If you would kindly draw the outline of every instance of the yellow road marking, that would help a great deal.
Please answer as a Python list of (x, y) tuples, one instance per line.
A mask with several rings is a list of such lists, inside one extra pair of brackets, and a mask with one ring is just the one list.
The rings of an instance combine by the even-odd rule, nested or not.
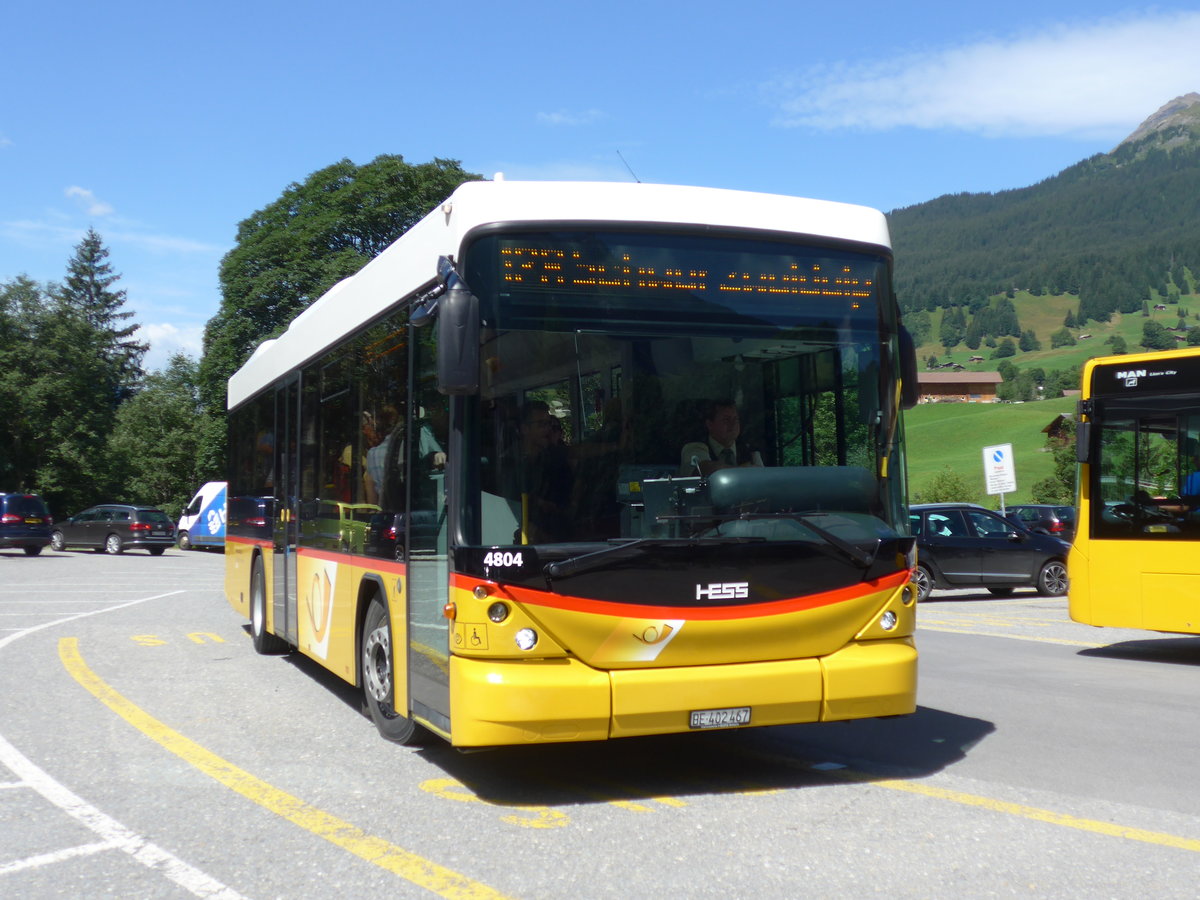
[[(504, 822), (522, 827), (535, 828), (550, 828), (563, 827), (569, 824), (570, 820), (566, 814), (542, 805), (512, 806), (511, 808), (529, 811), (533, 815), (507, 815), (500, 818)], [(427, 779), (419, 785), (421, 789), (444, 799), (497, 806), (473, 793), (461, 782), (456, 779), (447, 778)]]
[(940, 632), (1004, 638), (1029, 641), (1092, 648), (1099, 648), (1109, 645), (1088, 642), (1037, 636), (986, 632), (974, 630), (965, 627), (961, 628), (955, 628), (937, 627), (918, 624), (918, 630), (923, 630)]
[(915, 781), (877, 778), (867, 773), (846, 768), (827, 768), (774, 754), (750, 753), (746, 755), (791, 767), (835, 781), (871, 786), (914, 794), (1078, 830), (1200, 853), (1200, 840), (1074, 816), (1067, 814), (983, 796), (938, 787)]
[(969, 794), (917, 783), (898, 780), (871, 781), (868, 776), (859, 775), (854, 779), (886, 788), (930, 797), (1017, 816), (1028, 819), (1094, 833), (1196, 852), (1200, 852), (1200, 840), (1192, 839), (1170, 834), (1128, 827), (1101, 821), (1082, 818), (1052, 811), (982, 796)]
[(134, 727), (205, 774), (257, 804), (362, 859), (443, 897), (475, 900), (505, 896), (492, 888), (436, 864), (385, 840), (368, 834), (357, 827), (274, 787), (232, 764), (157, 720), (117, 692), (91, 670), (79, 655), (77, 638), (61, 638), (59, 644), (60, 659), (72, 677), (104, 704)]

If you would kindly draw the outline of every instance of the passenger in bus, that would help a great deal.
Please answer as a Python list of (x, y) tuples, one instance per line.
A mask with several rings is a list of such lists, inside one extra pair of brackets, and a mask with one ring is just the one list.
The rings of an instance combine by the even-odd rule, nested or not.
[(522, 410), (520, 430), (520, 459), (518, 464), (519, 490), (523, 519), (527, 524), (527, 537), (532, 542), (569, 540), (571, 532), (569, 508), (572, 486), (572, 476), (565, 446), (561, 442), (555, 443), (554, 428), (557, 423), (545, 401), (535, 400), (527, 402)]
[(1193, 470), (1184, 481), (1180, 492), (1182, 497), (1190, 501), (1192, 506), (1200, 505), (1200, 446), (1193, 446), (1191, 456)]
[[(368, 503), (399, 511), (404, 509), (403, 482), (405, 417), (403, 411), (390, 404), (384, 406), (375, 418), (378, 434), (384, 435), (379, 443), (366, 452), (364, 486)], [(414, 473), (418, 486), (424, 486), (433, 470), (445, 468), (446, 454), (433, 432), (430, 421), (424, 418), (425, 409), (421, 408), (422, 417), (416, 421), (419, 429), (417, 469)]]
[(382, 407), (375, 417), (376, 434), (381, 437), (379, 442), (367, 450), (365, 462), (365, 473), (364, 486), (368, 503), (382, 506), (390, 454), (394, 443), (397, 449), (402, 445), (401, 429), (398, 425), (399, 416), (395, 407), (389, 404)]
[(732, 400), (719, 400), (706, 405), (704, 416), (705, 438), (685, 443), (681, 452), (680, 474), (684, 476), (700, 474), (706, 476), (719, 469), (746, 466), (763, 466), (762, 458), (758, 451), (749, 449), (740, 439), (741, 425), (739, 413)]

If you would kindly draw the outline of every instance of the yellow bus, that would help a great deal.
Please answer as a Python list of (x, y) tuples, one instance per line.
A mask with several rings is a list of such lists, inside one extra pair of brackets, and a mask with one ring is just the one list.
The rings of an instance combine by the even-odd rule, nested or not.
[(1200, 633), (1200, 560), (1196, 557), (1200, 535), (1200, 475), (1188, 481), (1200, 464), (1200, 347), (1182, 350), (1096, 358), (1084, 365), (1077, 440), (1079, 467), (1077, 528), (1068, 564), (1070, 574), (1069, 603), (1071, 619), (1086, 624), (1179, 633)]
[(884, 216), (864, 207), (764, 194), (649, 184), (523, 183), (500, 180), (465, 184), (358, 273), (334, 287), (255, 353), (230, 380), (226, 594), (262, 653), (300, 652), (360, 689), (380, 734), (405, 744), (430, 731), (460, 748), (558, 742), (907, 714), (915, 709), (914, 544), (907, 525), (901, 410), (915, 399), (915, 357), (892, 290), (890, 241)]

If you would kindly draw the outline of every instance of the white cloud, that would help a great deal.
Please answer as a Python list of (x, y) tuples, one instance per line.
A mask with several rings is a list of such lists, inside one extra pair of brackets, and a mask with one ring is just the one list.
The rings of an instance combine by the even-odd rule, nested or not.
[(104, 240), (115, 246), (122, 245), (131, 246), (157, 253), (174, 253), (222, 255), (231, 248), (206, 243), (188, 238), (159, 235), (149, 233), (114, 230), (107, 230), (102, 233)]
[[(99, 230), (102, 241), (111, 249), (123, 247), (144, 250), (159, 254), (198, 254), (218, 257), (227, 252), (229, 248), (203, 242), (188, 238), (142, 232), (106, 228)], [(31, 247), (70, 247), (82, 240), (86, 232), (85, 228), (29, 219), (0, 221), (0, 237)], [(49, 215), (57, 219), (69, 221), (71, 217), (61, 216), (52, 210)]]
[(537, 113), (537, 120), (543, 124), (555, 126), (579, 126), (592, 124), (605, 118), (605, 114), (600, 110), (592, 108), (582, 112), (560, 111), (550, 113), (542, 112)]
[(65, 189), (65, 196), (74, 200), (91, 216), (110, 216), (114, 211), (113, 206), (99, 200), (91, 190), (77, 186), (72, 186)]
[(179, 353), (198, 359), (202, 356), (204, 325), (199, 325), (180, 327), (170, 323), (145, 324), (139, 327), (136, 338), (149, 344), (150, 348), (143, 362), (144, 368), (148, 371), (163, 369), (174, 354)]
[(518, 181), (631, 181), (631, 175), (614, 152), (611, 162), (595, 160), (589, 161), (551, 161), (539, 164), (519, 163), (500, 164), (497, 170), (509, 180)]
[(0, 133), (0, 148), (5, 148), (13, 146), (13, 141), (4, 135)]
[(1143, 16), (1077, 24), (1063, 24), (1009, 38), (989, 40), (871, 63), (852, 62), (816, 67), (768, 86), (780, 109), (777, 124), (825, 130), (845, 129), (884, 130), (901, 127), (966, 131), (991, 136), (1054, 136), (1093, 139), (1121, 139), (1168, 100), (1200, 88), (1200, 12), (1154, 12)]

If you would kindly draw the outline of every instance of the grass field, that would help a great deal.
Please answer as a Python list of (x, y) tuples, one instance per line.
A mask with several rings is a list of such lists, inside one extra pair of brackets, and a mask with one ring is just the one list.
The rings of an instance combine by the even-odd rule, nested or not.
[[(1086, 328), (1071, 328), (1077, 339), (1076, 345), (1050, 349), (1050, 336), (1061, 328), (1067, 313), (1078, 311), (1079, 298), (1071, 296), (1049, 296), (1035, 297), (1024, 291), (1017, 291), (1014, 302), (1022, 329), (1032, 329), (1042, 344), (1043, 350), (1019, 353), (1007, 360), (1021, 369), (1037, 366), (1049, 371), (1061, 369), (1081, 369), (1084, 362), (1093, 357), (1112, 353), (1106, 341), (1116, 335), (1125, 339), (1128, 353), (1140, 352), (1144, 325), (1148, 318), (1168, 328), (1179, 324), (1178, 310), (1182, 308), (1188, 313), (1187, 323), (1192, 326), (1199, 325), (1195, 314), (1200, 312), (1200, 295), (1184, 295), (1178, 304), (1168, 305), (1167, 311), (1151, 310), (1149, 318), (1139, 313), (1114, 315), (1109, 323), (1090, 322)], [(924, 361), (932, 354), (940, 363), (957, 362), (970, 371), (995, 371), (1000, 360), (991, 358), (995, 350), (984, 345), (974, 352), (961, 343), (950, 353), (937, 341), (943, 310), (937, 310), (932, 317), (932, 340), (917, 348), (918, 366), (924, 370)], [(983, 362), (969, 362), (970, 356), (984, 356)], [(1090, 334), (1089, 338), (1079, 338), (1083, 334)]]
[(1043, 431), (1058, 415), (1075, 412), (1075, 400), (1070, 397), (1017, 404), (985, 404), (951, 403), (922, 404), (905, 413), (910, 500), (944, 468), (949, 468), (979, 490), (977, 496), (960, 498), (998, 509), (1000, 497), (986, 495), (982, 450), (985, 446), (1012, 444), (1017, 486), (1016, 492), (1004, 495), (1005, 505), (1033, 502), (1029, 491), (1036, 482), (1053, 474), (1053, 459), (1046, 447), (1046, 436)]

